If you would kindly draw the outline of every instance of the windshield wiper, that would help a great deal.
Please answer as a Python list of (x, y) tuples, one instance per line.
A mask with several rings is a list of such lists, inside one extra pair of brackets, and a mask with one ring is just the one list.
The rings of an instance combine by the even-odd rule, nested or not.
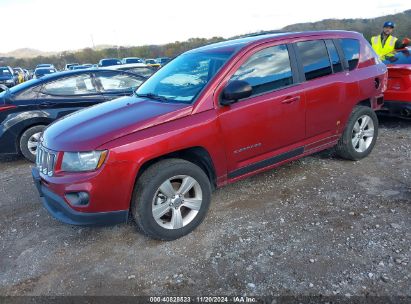
[(159, 95), (153, 93), (141, 94), (136, 93), (136, 96), (141, 97), (145, 97), (150, 99), (157, 100), (165, 102), (165, 101), (169, 101), (169, 99), (167, 97)]

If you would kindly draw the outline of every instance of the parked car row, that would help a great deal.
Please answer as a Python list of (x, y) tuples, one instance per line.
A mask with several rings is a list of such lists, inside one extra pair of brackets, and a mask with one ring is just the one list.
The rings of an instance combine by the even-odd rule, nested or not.
[[(103, 59), (97, 64), (86, 63), (82, 64), (76, 63), (70, 63), (65, 65), (65, 71), (72, 70), (79, 70), (97, 68), (105, 68), (107, 67), (120, 70), (127, 71), (138, 74), (145, 77), (149, 77), (159, 68), (164, 65), (169, 61), (168, 57), (157, 58), (159, 60), (147, 59), (147, 60), (135, 57), (122, 58), (124, 59), (109, 58)], [(31, 79), (37, 79), (49, 74), (60, 72), (51, 64), (38, 64), (33, 71), (26, 70), (19, 67), (13, 68), (9, 66), (0, 66), (0, 86), (0, 93), (4, 90), (3, 86), (10, 88), (14, 86), (22, 83)]]
[[(25, 81), (29, 80), (31, 77), (30, 73), (28, 70), (20, 68), (20, 67), (13, 68), (9, 66), (0, 66), (0, 84), (7, 87), (12, 87)], [(0, 91), (1, 93), (1, 88)]]
[(171, 59), (168, 57), (163, 57), (155, 59), (144, 59), (136, 57), (130, 57), (121, 59), (115, 58), (108, 58), (100, 60), (99, 64), (97, 65), (100, 67), (104, 67), (118, 65), (126, 64), (139, 63), (143, 63), (147, 65), (152, 67), (159, 68), (163, 66), (168, 63)]

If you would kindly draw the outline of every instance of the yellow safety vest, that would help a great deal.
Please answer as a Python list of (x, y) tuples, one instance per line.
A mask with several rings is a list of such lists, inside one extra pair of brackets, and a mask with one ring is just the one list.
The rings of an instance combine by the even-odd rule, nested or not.
[(381, 34), (377, 36), (372, 36), (371, 41), (372, 47), (377, 54), (380, 58), (394, 51), (395, 49), (395, 44), (397, 40), (397, 38), (390, 35), (387, 39), (384, 46), (382, 46)]

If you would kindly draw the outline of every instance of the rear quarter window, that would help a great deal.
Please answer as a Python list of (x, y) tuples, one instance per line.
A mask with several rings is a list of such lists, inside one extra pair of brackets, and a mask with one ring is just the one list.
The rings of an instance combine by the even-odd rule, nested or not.
[(359, 60), (360, 48), (360, 44), (358, 40), (354, 39), (342, 38), (344, 39), (340, 39), (341, 46), (344, 54), (344, 56), (348, 64), (349, 70), (353, 70), (358, 66)]

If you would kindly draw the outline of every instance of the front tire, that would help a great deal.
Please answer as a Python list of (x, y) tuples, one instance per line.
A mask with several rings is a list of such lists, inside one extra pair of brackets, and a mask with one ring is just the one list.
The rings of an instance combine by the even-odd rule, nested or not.
[(351, 114), (344, 131), (336, 147), (336, 152), (341, 158), (357, 161), (369, 155), (374, 147), (378, 136), (378, 119), (375, 113), (371, 108), (363, 106), (356, 106)]
[(43, 132), (46, 127), (46, 126), (42, 125), (38, 125), (32, 127), (28, 129), (22, 134), (20, 138), (19, 145), (20, 151), (26, 159), (32, 162), (35, 162), (36, 158), (36, 154), (38, 142), (40, 138), (41, 133)]
[(131, 209), (132, 215), (140, 230), (146, 235), (152, 238), (162, 240), (174, 240), (183, 236), (194, 230), (203, 220), (208, 210), (211, 199), (211, 187), (209, 179), (202, 169), (193, 163), (179, 159), (167, 159), (158, 162), (147, 169), (137, 181), (134, 191)]

